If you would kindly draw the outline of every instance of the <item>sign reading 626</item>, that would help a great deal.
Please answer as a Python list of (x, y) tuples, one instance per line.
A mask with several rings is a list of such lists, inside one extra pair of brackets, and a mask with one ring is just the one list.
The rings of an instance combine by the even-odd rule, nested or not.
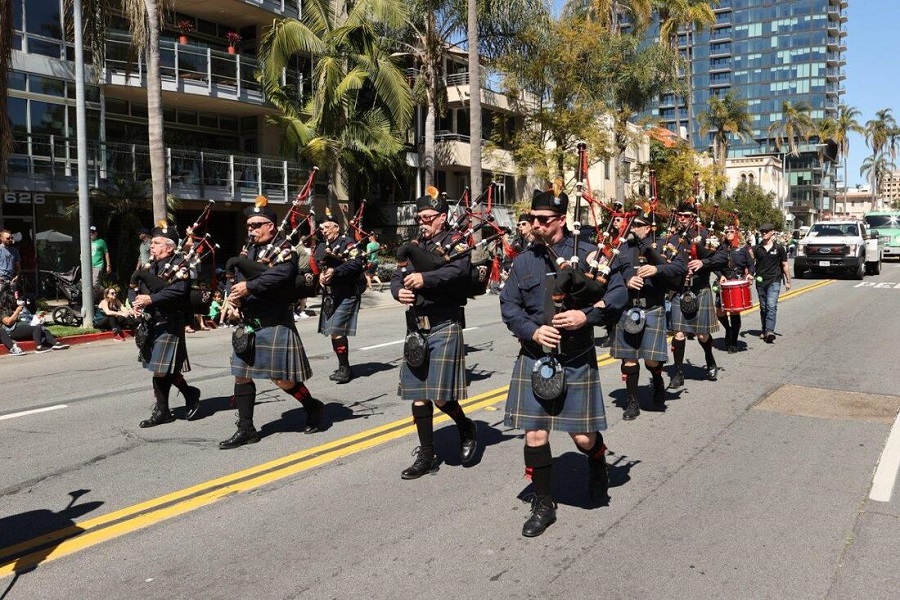
[(11, 204), (44, 204), (46, 200), (44, 193), (36, 193), (25, 191), (19, 192), (6, 192), (3, 194), (4, 198), (4, 203)]

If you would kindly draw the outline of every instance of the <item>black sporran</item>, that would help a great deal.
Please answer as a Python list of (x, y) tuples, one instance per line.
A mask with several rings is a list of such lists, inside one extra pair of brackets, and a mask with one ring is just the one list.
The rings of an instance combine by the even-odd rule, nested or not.
[(404, 358), (408, 366), (412, 368), (419, 368), (427, 362), (429, 353), (428, 343), (426, 337), (421, 333), (417, 331), (412, 331), (407, 334), (404, 343), (403, 352)]
[(682, 314), (689, 317), (693, 317), (699, 310), (699, 297), (694, 292), (687, 290), (680, 295), (680, 307)]
[(232, 344), (235, 354), (246, 361), (254, 356), (255, 352), (255, 332), (252, 327), (245, 325), (239, 325), (232, 331)]
[(323, 296), (321, 309), (326, 318), (330, 319), (333, 315), (335, 311), (336, 307), (335, 300), (333, 296), (329, 294)]
[(535, 397), (539, 400), (546, 402), (557, 402), (566, 396), (567, 384), (563, 365), (553, 356), (543, 356), (535, 361), (531, 376), (532, 388)]
[(637, 334), (644, 330), (646, 323), (646, 313), (641, 307), (633, 307), (625, 312), (624, 328), (627, 333), (632, 334)]
[(133, 334), (135, 343), (138, 349), (142, 351), (149, 347), (151, 339), (150, 336), (150, 332), (151, 324), (145, 319), (138, 319), (133, 329)]

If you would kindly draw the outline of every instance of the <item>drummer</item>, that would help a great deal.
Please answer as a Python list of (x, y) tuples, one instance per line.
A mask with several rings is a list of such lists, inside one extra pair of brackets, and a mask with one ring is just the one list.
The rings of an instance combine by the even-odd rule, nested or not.
[(740, 306), (738, 310), (729, 310), (728, 302), (723, 303), (722, 286), (729, 281), (746, 281), (749, 297), (749, 286), (755, 275), (755, 265), (749, 247), (743, 243), (742, 236), (736, 224), (725, 227), (723, 247), (727, 253), (727, 265), (717, 272), (720, 290), (716, 303), (717, 318), (725, 330), (725, 344), (729, 354), (736, 353), (738, 349), (737, 339), (741, 329), (741, 317), (740, 310), (746, 309)]

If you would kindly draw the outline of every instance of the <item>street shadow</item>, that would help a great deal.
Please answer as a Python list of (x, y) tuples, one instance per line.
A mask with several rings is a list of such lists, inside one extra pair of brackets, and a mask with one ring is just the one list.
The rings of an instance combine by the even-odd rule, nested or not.
[[(638, 403), (641, 411), (652, 412), (665, 412), (667, 406), (656, 406), (652, 400), (652, 388), (648, 385), (638, 387)], [(622, 387), (613, 391), (608, 394), (614, 406), (623, 410), (627, 407), (628, 401), (628, 391)], [(666, 390), (666, 402), (679, 397)]]
[[(281, 418), (264, 424), (258, 429), (261, 438), (278, 433), (301, 433), (306, 425), (307, 411), (298, 402), (295, 407), (281, 413)], [(356, 413), (345, 405), (335, 402), (325, 402), (324, 415), (318, 433), (327, 431), (335, 424), (353, 419), (368, 418), (371, 414)]]
[[(441, 458), (441, 463), (450, 466), (462, 466), (459, 457), (459, 439), (458, 430), (454, 423), (451, 422), (434, 431), (434, 443), (435, 453)], [(464, 467), (470, 468), (479, 464), (487, 447), (502, 443), (512, 439), (520, 438), (522, 434), (507, 433), (492, 425), (475, 419), (478, 445), (473, 460)]]
[(377, 362), (366, 362), (368, 363), (352, 364), (352, 370), (354, 378), (371, 376), (380, 372), (387, 371), (398, 368), (397, 364)]
[(80, 489), (69, 492), (70, 500), (65, 508), (57, 512), (47, 509), (39, 509), (0, 518), (0, 566), (13, 565), (15, 575), (1, 595), (0, 600), (5, 599), (15, 585), (19, 577), (34, 570), (63, 542), (79, 535), (84, 529), (75, 524), (75, 519), (94, 511), (104, 504), (103, 500), (76, 504), (77, 500), (91, 490)]
[[(589, 471), (586, 456), (578, 451), (568, 451), (554, 459), (552, 480), (553, 500), (558, 504), (587, 509), (593, 509), (609, 505), (610, 497), (591, 500), (588, 491), (588, 479)], [(641, 462), (607, 451), (607, 459), (610, 490), (626, 485), (631, 479), (630, 470)], [(528, 501), (534, 493), (533, 484), (529, 483), (517, 496), (520, 500)]]
[(478, 362), (466, 369), (467, 385), (468, 385), (475, 381), (479, 381), (491, 378), (497, 371), (493, 370), (478, 370)]

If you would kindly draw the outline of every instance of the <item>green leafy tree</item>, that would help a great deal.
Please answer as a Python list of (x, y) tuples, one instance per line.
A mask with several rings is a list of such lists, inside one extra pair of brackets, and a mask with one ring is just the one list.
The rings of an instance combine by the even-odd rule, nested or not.
[[(330, 0), (311, 0), (304, 4), (304, 19), (278, 19), (265, 35), (260, 46), (261, 71), (260, 78), (270, 100), (281, 112), (272, 120), (283, 129), (286, 145), (325, 170), (329, 178), (329, 201), (334, 204), (339, 169), (348, 184), (384, 170), (396, 168), (404, 144), (403, 133), (409, 125), (413, 108), (413, 97), (398, 58), (392, 55), (380, 33), (384, 28), (395, 29), (402, 27), (408, 17), (406, 4), (399, 0), (362, 0), (350, 6), (346, 15), (337, 15)], [(313, 93), (307, 101), (298, 101), (280, 83), (281, 74), (296, 54), (313, 57)]]
[(873, 201), (877, 202), (878, 197), (881, 195), (881, 186), (885, 179), (898, 168), (886, 151), (866, 157), (860, 166), (860, 176), (867, 176), (872, 183), (873, 189)]
[(890, 108), (885, 108), (876, 112), (875, 118), (865, 122), (865, 137), (867, 146), (873, 150), (869, 162), (869, 167), (866, 172), (870, 173), (873, 203), (877, 199), (879, 184), (875, 182), (874, 175), (880, 171), (876, 167), (878, 163), (883, 163), (885, 157), (881, 156), (887, 148), (892, 159), (896, 156), (896, 144), (898, 135), (900, 131)]
[(635, 32), (645, 30), (651, 19), (653, 10), (653, 0), (568, 0), (563, 7), (563, 16), (583, 19), (600, 24), (608, 32), (614, 34), (621, 34), (621, 26), (623, 22), (629, 23)]
[(784, 225), (783, 215), (775, 205), (776, 196), (774, 192), (766, 192), (757, 184), (742, 182), (735, 189), (729, 198), (731, 206), (739, 211), (741, 227), (745, 229), (757, 229), (762, 223), (772, 223), (780, 230)]
[(845, 191), (844, 202), (844, 208), (846, 211), (846, 191), (848, 184), (848, 160), (850, 145), (849, 133), (853, 132), (865, 136), (865, 129), (859, 122), (860, 111), (854, 107), (842, 103), (839, 107), (838, 116), (835, 122), (834, 134), (832, 139), (838, 144), (839, 155), (842, 159), (844, 170), (844, 187)]
[(654, 139), (651, 143), (649, 168), (655, 170), (660, 204), (673, 208), (681, 201), (693, 196), (694, 172), (698, 173), (701, 188), (707, 190), (717, 190), (724, 188), (724, 177), (720, 175), (714, 165), (709, 164), (708, 158), (704, 160), (687, 144), (682, 144), (672, 148), (667, 148)]

